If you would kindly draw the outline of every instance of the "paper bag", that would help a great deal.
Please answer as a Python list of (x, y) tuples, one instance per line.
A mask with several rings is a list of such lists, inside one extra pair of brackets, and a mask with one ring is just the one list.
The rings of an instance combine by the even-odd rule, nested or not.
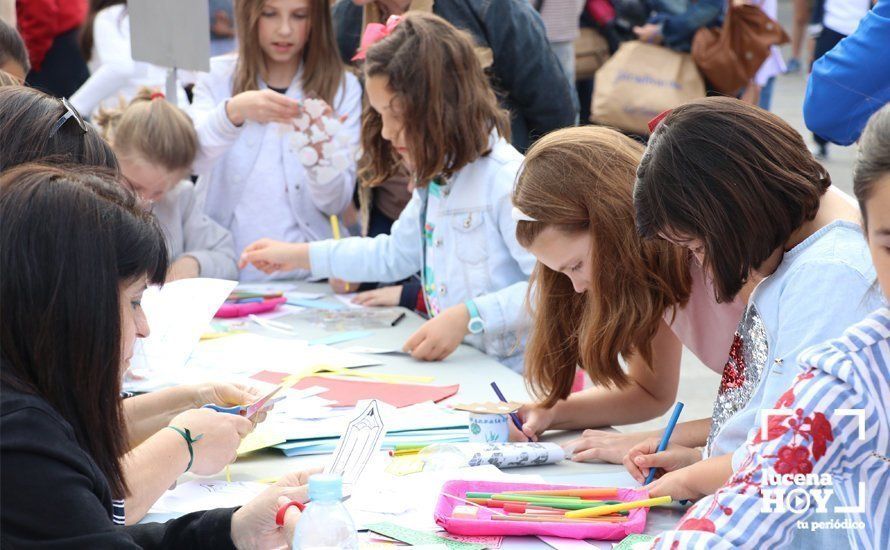
[(622, 44), (614, 55), (597, 71), (591, 109), (591, 122), (611, 126), (641, 135), (648, 135), (648, 121), (667, 109), (671, 109), (689, 101), (706, 96), (704, 81), (690, 55), (676, 52), (666, 48), (638, 41), (630, 41)]

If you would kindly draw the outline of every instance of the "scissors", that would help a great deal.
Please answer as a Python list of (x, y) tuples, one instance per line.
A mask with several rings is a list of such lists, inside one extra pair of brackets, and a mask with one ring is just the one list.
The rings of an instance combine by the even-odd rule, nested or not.
[(279, 401), (286, 396), (283, 396), (273, 399), (278, 392), (282, 390), (285, 386), (279, 385), (263, 397), (255, 402), (248, 405), (239, 405), (228, 407), (215, 404), (207, 404), (202, 407), (211, 409), (221, 413), (240, 415), (250, 419), (264, 408), (267, 404)]

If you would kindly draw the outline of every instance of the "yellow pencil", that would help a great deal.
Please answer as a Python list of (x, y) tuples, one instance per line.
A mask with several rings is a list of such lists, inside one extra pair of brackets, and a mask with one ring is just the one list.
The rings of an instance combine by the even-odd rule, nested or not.
[[(332, 214), (330, 217), (330, 222), (333, 236), (334, 240), (340, 240), (341, 236), (340, 231), (339, 221), (336, 215)], [(348, 282), (345, 282), (345, 291), (349, 293), (350, 287)]]
[(566, 512), (566, 518), (591, 518), (610, 514), (611, 513), (635, 509), (643, 507), (648, 507), (668, 504), (672, 502), (670, 495), (654, 498), (609, 505), (603, 505), (592, 508), (588, 508)]

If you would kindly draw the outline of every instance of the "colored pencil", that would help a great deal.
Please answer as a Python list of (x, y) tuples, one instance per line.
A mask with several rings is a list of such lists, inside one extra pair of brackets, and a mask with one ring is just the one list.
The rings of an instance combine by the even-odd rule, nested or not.
[[(657, 450), (657, 452), (661, 452), (665, 450), (669, 442), (672, 432), (675, 427), (680, 414), (684, 406), (683, 402), (677, 402), (674, 409)], [(656, 468), (650, 468), (644, 484), (647, 485), (653, 481), (656, 472)]]
[(521, 521), (536, 522), (559, 523), (605, 523), (621, 523), (627, 521), (627, 518), (603, 518), (577, 519), (562, 517), (534, 516), (529, 516), (521, 515), (497, 516), (492, 516), (491, 520), (502, 521)]
[[(566, 510), (580, 510), (598, 506), (604, 506), (608, 503), (597, 504), (593, 504), (592, 501), (584, 501), (580, 500), (574, 501), (561, 501), (541, 499), (514, 499), (504, 497), (490, 500), (500, 500), (516, 502), (524, 502), (524, 503)], [(468, 499), (481, 504), (479, 501), (486, 501), (490, 499), (475, 499), (469, 496)]]
[(648, 507), (668, 504), (672, 502), (670, 496), (659, 497), (610, 505), (603, 505), (586, 509), (579, 509), (567, 512), (565, 517), (572, 518), (591, 518), (600, 516), (615, 512), (626, 511), (644, 507)]
[[(512, 421), (515, 426), (524, 437), (526, 437), (527, 441), (531, 441), (531, 437), (525, 436), (522, 430), (522, 425), (521, 421), (516, 413), (512, 411), (509, 415)], [(500, 390), (496, 383), (497, 382), (492, 381), (490, 385), (497, 396), (501, 402), (507, 403), (508, 401)]]
[(503, 512), (492, 510), (484, 506), (466, 499), (461, 498), (447, 493), (441, 493), (446, 497), (474, 506), (478, 508), (487, 510), (496, 515), (503, 516), (507, 516)]
[(503, 494), (510, 494), (540, 496), (572, 496), (581, 498), (598, 497), (617, 497), (618, 488), (582, 488), (578, 489), (544, 490), (518, 491), (507, 491)]

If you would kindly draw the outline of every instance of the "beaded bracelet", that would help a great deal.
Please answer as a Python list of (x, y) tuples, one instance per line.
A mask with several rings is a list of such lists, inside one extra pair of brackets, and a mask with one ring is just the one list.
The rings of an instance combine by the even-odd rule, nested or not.
[(203, 438), (203, 434), (199, 434), (193, 438), (192, 438), (190, 430), (187, 428), (183, 429), (173, 426), (166, 426), (166, 427), (175, 431), (183, 437), (187, 444), (190, 457), (187, 468), (184, 472), (188, 472), (192, 466), (194, 458), (194, 453), (193, 444)]

